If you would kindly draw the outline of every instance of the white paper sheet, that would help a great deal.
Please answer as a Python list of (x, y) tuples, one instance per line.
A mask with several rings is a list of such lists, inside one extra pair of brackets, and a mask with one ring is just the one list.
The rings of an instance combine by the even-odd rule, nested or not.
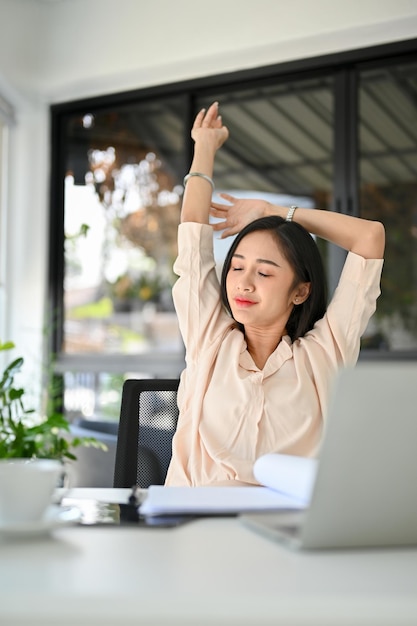
[(256, 479), (265, 486), (278, 491), (300, 501), (306, 505), (308, 505), (310, 501), (316, 475), (318, 463), (317, 459), (272, 453), (261, 456), (255, 463), (253, 471)]
[(140, 507), (140, 513), (146, 516), (187, 514), (185, 515), (219, 515), (236, 514), (244, 512), (297, 509), (304, 508), (303, 503), (285, 494), (281, 494), (266, 487), (170, 487), (153, 485), (149, 487), (147, 496), (144, 502)]

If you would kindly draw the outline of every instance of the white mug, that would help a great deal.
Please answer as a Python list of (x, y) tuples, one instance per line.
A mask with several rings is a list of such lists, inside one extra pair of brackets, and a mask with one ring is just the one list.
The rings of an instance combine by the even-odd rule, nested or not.
[(63, 465), (58, 460), (46, 459), (1, 459), (0, 464), (0, 524), (24, 523), (38, 521), (42, 518), (47, 508), (51, 504), (54, 492), (58, 485), (64, 473)]

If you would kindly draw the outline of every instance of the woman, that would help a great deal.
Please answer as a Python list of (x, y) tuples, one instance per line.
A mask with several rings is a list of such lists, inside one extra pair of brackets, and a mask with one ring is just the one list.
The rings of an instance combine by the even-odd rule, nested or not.
[[(178, 238), (179, 254), (173, 269), (179, 276), (173, 290), (174, 301), (186, 350), (186, 368), (181, 376), (178, 398), (180, 416), (173, 442), (173, 454), (166, 481), (167, 485), (257, 484), (252, 472), (254, 461), (263, 454), (275, 452), (305, 456), (318, 455), (330, 385), (339, 367), (355, 364), (359, 354), (360, 338), (375, 309), (379, 288), (385, 239), (383, 224), (325, 211), (275, 206), (260, 200), (242, 200), (223, 194), (229, 205), (211, 203), (213, 166), (216, 152), (228, 138), (228, 131), (218, 113), (218, 103), (196, 115), (191, 134), (194, 141), (194, 154), (190, 172), (185, 178), (185, 189)], [(349, 251), (338, 287), (326, 311), (325, 280), (316, 244), (309, 233), (326, 239)], [(223, 230), (223, 237), (238, 234), (225, 261), (220, 287), (216, 274), (213, 253), (213, 230)], [(223, 223), (209, 225), (209, 214), (223, 218)]]

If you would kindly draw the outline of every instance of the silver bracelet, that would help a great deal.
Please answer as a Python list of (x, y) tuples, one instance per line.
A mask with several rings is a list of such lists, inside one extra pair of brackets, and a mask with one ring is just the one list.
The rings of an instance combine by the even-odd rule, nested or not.
[(209, 182), (212, 188), (213, 191), (214, 189), (214, 181), (207, 175), (203, 173), (197, 172), (191, 172), (185, 176), (183, 181), (184, 187), (185, 187), (188, 181), (191, 177), (196, 176), (204, 179), (208, 182)]
[(299, 208), (295, 205), (292, 205), (290, 208), (286, 217), (286, 221), (291, 222), (296, 209)]

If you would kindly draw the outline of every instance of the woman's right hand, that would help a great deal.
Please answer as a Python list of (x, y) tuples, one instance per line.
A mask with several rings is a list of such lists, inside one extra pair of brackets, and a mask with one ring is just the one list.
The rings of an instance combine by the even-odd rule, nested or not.
[(191, 132), (191, 136), (195, 143), (198, 144), (204, 142), (205, 145), (211, 145), (216, 151), (220, 148), (228, 138), (229, 134), (227, 127), (223, 125), (222, 119), (218, 112), (218, 103), (214, 102), (208, 109), (202, 109), (196, 116)]
[(211, 216), (224, 220), (217, 223), (212, 223), (213, 230), (218, 231), (223, 231), (221, 235), (222, 239), (240, 232), (246, 225), (259, 218), (271, 214), (280, 208), (274, 207), (267, 201), (260, 199), (246, 199), (238, 198), (226, 193), (219, 193), (220, 196), (230, 204), (221, 204), (212, 201), (210, 212)]

